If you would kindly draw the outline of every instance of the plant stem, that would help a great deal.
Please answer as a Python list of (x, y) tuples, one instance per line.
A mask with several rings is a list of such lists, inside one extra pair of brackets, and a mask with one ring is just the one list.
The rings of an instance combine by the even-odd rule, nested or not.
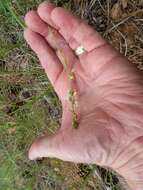
[(70, 88), (68, 94), (68, 98), (70, 105), (70, 110), (72, 114), (72, 127), (76, 129), (78, 128), (79, 124), (78, 119), (79, 121), (78, 117), (77, 108), (78, 101), (77, 103), (77, 91), (74, 87), (76, 82), (76, 79), (74, 71), (70, 71), (70, 73), (67, 68), (68, 68), (68, 62), (63, 52), (61, 50), (60, 52), (60, 56), (61, 56), (63, 60), (62, 61), (64, 68), (65, 72), (66, 70), (67, 75)]
[(72, 70), (69, 74), (69, 78), (68, 76), (70, 84), (70, 89), (68, 97), (69, 97), (69, 101), (71, 105), (72, 121), (72, 127), (76, 129), (78, 128), (79, 124), (78, 120), (77, 107), (77, 92), (75, 88), (73, 87), (73, 83), (77, 82), (76, 81), (75, 74)]

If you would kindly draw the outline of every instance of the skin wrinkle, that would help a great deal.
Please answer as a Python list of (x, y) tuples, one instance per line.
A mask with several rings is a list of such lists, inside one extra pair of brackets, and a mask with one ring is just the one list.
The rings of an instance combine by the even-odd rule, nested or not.
[[(122, 114), (120, 117), (122, 118), (120, 119), (121, 121), (123, 116), (124, 118), (123, 113), (124, 115), (124, 109), (121, 113), (120, 111), (120, 115), (122, 112)], [(142, 130), (142, 127), (138, 127), (139, 126), (134, 124), (134, 127), (137, 127), (137, 128)], [(117, 105), (115, 103), (111, 102), (111, 104), (117, 107)], [(138, 119), (133, 122), (136, 123), (140, 120)], [(115, 116), (111, 116), (113, 117), (117, 119), (117, 118), (116, 114)], [(120, 103), (120, 105), (123, 109), (123, 105), (124, 105), (126, 104), (121, 105)], [(126, 122), (124, 122), (125, 127), (126, 126)], [(121, 109), (120, 106), (119, 109)], [(118, 114), (118, 116), (119, 116), (119, 115)], [(128, 119), (129, 119), (129, 118), (128, 117)]]
[(133, 167), (127, 168), (126, 170), (127, 172), (131, 170), (135, 170), (139, 168), (141, 168), (141, 173), (142, 171), (143, 163), (138, 165), (137, 165)]
[[(87, 158), (88, 161), (89, 159), (88, 163), (95, 163), (95, 157), (92, 155), (94, 155), (93, 152), (93, 145), (91, 145), (95, 143), (90, 142), (88, 143), (86, 143), (85, 146), (87, 148), (85, 148), (87, 155), (88, 160)], [(103, 161), (103, 155), (104, 154), (100, 153), (100, 157), (98, 158), (98, 162), (96, 158), (96, 163), (100, 164), (101, 162), (102, 159)]]
[[(82, 114), (81, 112), (81, 118), (83, 122), (91, 117), (95, 116), (95, 118), (98, 111), (102, 111), (102, 114), (104, 112), (101, 106), (99, 105), (98, 107), (97, 102), (94, 104), (94, 102), (93, 101), (93, 105), (95, 105), (95, 106), (94, 109), (93, 109), (89, 112), (88, 113), (88, 114), (83, 112)], [(104, 104), (103, 101), (102, 103)], [(81, 96), (80, 98), (82, 98)], [(82, 102), (82, 99), (81, 100)], [(80, 102), (79, 103), (80, 105)], [(106, 112), (106, 114), (107, 114), (107, 113)]]
[[(121, 55), (115, 55), (106, 62), (105, 63), (105, 64), (101, 66), (99, 70), (96, 70), (96, 72), (91, 71), (93, 72), (92, 73), (91, 78), (92, 82), (96, 82), (98, 85), (98, 78), (99, 78), (100, 76), (101, 78), (104, 73), (104, 70), (106, 73), (107, 68), (111, 65), (109, 64), (114, 64), (114, 62), (113, 61), (118, 59), (118, 56), (120, 59)], [(93, 51), (101, 50), (99, 49), (104, 47), (102, 46), (101, 48), (100, 46), (98, 50), (98, 48)], [(89, 62), (88, 59), (88, 57), (86, 58), (87, 62)], [(99, 72), (100, 70), (102, 70), (102, 72)], [(97, 72), (98, 72), (100, 73), (98, 74), (97, 76)], [(85, 58), (84, 61), (80, 60), (83, 62), (85, 61)], [(106, 83), (108, 82), (110, 81), (106, 81)], [(81, 64), (85, 65), (83, 63)]]
[[(99, 51), (101, 48), (105, 48), (105, 46), (109, 44), (106, 43), (102, 45), (95, 48), (89, 52), (90, 53), (85, 52), (82, 54), (78, 56), (81, 62), (81, 64), (80, 64), (85, 72), (85, 67), (84, 69), (85, 64), (86, 63), (84, 63), (86, 58), (87, 62), (88, 62), (88, 56), (95, 51)], [(94, 75), (96, 75), (95, 72)], [(91, 80), (93, 80), (92, 77)], [(87, 71), (86, 70), (86, 72), (87, 72)]]
[(138, 169), (138, 170), (134, 172), (141, 177), (142, 175), (143, 177), (143, 171)]
[[(113, 165), (114, 161), (116, 163), (116, 160), (118, 160), (120, 156), (120, 157), (126, 153), (126, 150), (128, 150), (128, 147), (131, 147), (132, 144), (134, 144), (134, 143), (138, 138), (143, 137), (143, 136), (138, 137), (130, 142), (124, 147), (124, 150), (122, 150), (119, 153), (113, 161), (111, 164), (111, 167)], [(113, 167), (116, 170), (116, 168), (115, 167)], [(116, 164), (114, 164), (115, 166)], [(118, 159), (117, 159), (118, 158)]]
[[(122, 127), (122, 123), (117, 119), (113, 117), (112, 116), (112, 115), (108, 114), (110, 113), (107, 113), (109, 117), (108, 121), (109, 123), (109, 125), (107, 125), (107, 129), (110, 129), (112, 131), (113, 135), (112, 136), (116, 138), (116, 132), (118, 131), (115, 132), (115, 126), (112, 125), (117, 124), (118, 124), (119, 127), (118, 127), (120, 130), (121, 132), (121, 130), (124, 131), (124, 127)], [(114, 120), (114, 124), (113, 122)], [(116, 128), (117, 130), (117, 126)], [(114, 130), (113, 131), (113, 129), (114, 129)], [(124, 135), (124, 132), (123, 133)], [(120, 140), (119, 141), (120, 143)], [(117, 145), (118, 145), (118, 144), (117, 143)]]
[[(102, 165), (108, 164), (107, 163), (108, 158), (111, 153), (111, 147), (110, 149), (108, 145), (106, 148), (106, 145), (105, 147), (106, 144), (104, 146), (103, 140), (100, 138), (98, 138), (99, 144), (102, 145), (103, 150), (107, 150), (107, 148), (108, 147), (108, 149), (109, 150), (104, 152), (106, 153), (102, 154), (102, 162), (99, 163)], [(110, 144), (113, 144), (111, 143), (112, 141), (112, 137), (111, 139), (110, 131), (106, 129), (109, 127), (106, 127), (108, 123), (107, 120), (108, 120), (107, 118), (106, 123), (104, 126), (105, 126), (105, 131), (107, 132), (109, 141), (110, 141)], [(106, 156), (106, 158), (105, 156), (103, 161), (103, 155), (107, 155)], [(96, 120), (100, 122), (98, 123), (102, 122), (98, 120), (98, 119)], [(105, 113), (106, 115), (108, 114), (106, 113)]]
[(112, 89), (114, 87), (111, 87), (111, 91)]
[[(85, 72), (84, 74), (85, 70), (82, 64), (78, 62), (76, 62), (78, 63), (74, 65), (74, 71), (76, 75), (77, 81), (78, 81), (78, 78), (81, 79), (82, 82), (86, 84), (87, 88), (91, 86), (90, 83), (91, 83), (91, 79), (89, 77)], [(82, 92), (80, 92), (82, 96), (83, 93), (86, 93), (81, 91), (83, 90), (79, 90)], [(76, 71), (77, 69), (78, 71), (79, 72)], [(81, 83), (77, 82), (78, 83), (80, 84)], [(80, 89), (80, 85), (79, 88)], [(85, 91), (85, 87), (84, 90)]]
[[(128, 104), (134, 105), (138, 105), (139, 104), (141, 108), (141, 104), (143, 104), (143, 100), (142, 99), (143, 95), (141, 94), (139, 93), (141, 92), (135, 92), (138, 90), (131, 91), (133, 90), (129, 89), (127, 90), (131, 92), (130, 93), (123, 90), (125, 90), (125, 89), (120, 87), (120, 88), (119, 90), (117, 86), (117, 92), (115, 87), (115, 91), (113, 95), (118, 95), (119, 97), (119, 95), (123, 97), (125, 99), (128, 95), (128, 98), (130, 97), (131, 99), (129, 99), (125, 100), (127, 101), (128, 100)], [(139, 101), (134, 101), (137, 99)], [(132, 99), (133, 100), (132, 101), (130, 100)]]
[[(114, 117), (117, 121), (117, 117), (121, 116), (120, 117), (120, 121), (124, 122), (123, 125), (127, 126), (126, 125), (126, 121), (123, 120), (122, 118), (124, 117), (125, 120), (124, 114), (125, 114), (123, 107), (123, 105), (126, 105), (124, 104), (121, 105), (121, 102), (120, 105), (120, 106), (115, 103), (116, 102), (112, 102), (109, 100), (106, 101), (110, 102), (111, 105), (113, 105), (113, 107), (117, 107), (120, 111), (122, 106), (122, 112), (121, 111), (119, 116), (119, 114), (117, 115), (112, 115), (112, 117)], [(141, 127), (134, 126), (134, 127), (138, 127), (137, 128), (142, 130), (143, 128)], [(106, 108), (109, 113), (111, 111), (107, 109), (109, 109), (109, 107), (107, 108)], [(128, 117), (127, 120), (129, 119)], [(110, 109), (111, 109), (112, 108), (110, 108)], [(113, 114), (113, 113), (112, 112), (112, 114)], [(118, 121), (119, 121), (119, 120), (118, 119)], [(135, 122), (136, 124), (136, 121)]]
[[(98, 143), (96, 144), (100, 144), (100, 153), (96, 154), (99, 156), (97, 158), (96, 156), (96, 161), (95, 161), (95, 157), (91, 156), (92, 155), (93, 155), (92, 151), (93, 153), (93, 146), (91, 146), (93, 144), (89, 143), (92, 144), (89, 146), (91, 147), (88, 147), (86, 146), (87, 149), (86, 150), (88, 154), (88, 157), (89, 155), (92, 159), (93, 160), (89, 160), (91, 161), (89, 162), (94, 161), (94, 164), (96, 162), (96, 164), (100, 165), (104, 165), (102, 164), (106, 162), (104, 161), (105, 160), (105, 156), (102, 155), (104, 155), (108, 152), (106, 150), (108, 149), (104, 147), (106, 146), (104, 146), (102, 141), (101, 143), (99, 138), (97, 138)], [(102, 159), (104, 158), (104, 160)]]
[[(142, 185), (143, 185), (143, 182), (140, 182), (139, 180), (129, 180), (127, 177), (125, 181), (127, 181), (128, 184), (130, 187), (128, 188), (128, 187), (127, 188), (128, 188), (128, 190), (142, 190)], [(129, 189), (129, 188), (131, 188), (131, 189)], [(132, 188), (131, 188), (132, 187)]]
[(127, 94), (129, 94), (129, 92), (127, 91), (129, 88), (128, 89), (125, 83), (127, 82), (124, 80), (124, 78), (119, 77), (121, 78), (112, 79), (110, 80), (110, 84), (108, 84), (109, 86), (108, 87), (109, 89), (111, 85), (112, 89), (112, 92), (117, 94), (122, 92), (122, 95)]
[(136, 157), (142, 153), (143, 153), (143, 149), (141, 152), (137, 153), (133, 156), (131, 158), (118, 168), (115, 168), (119, 171), (123, 169), (123, 167), (126, 167), (124, 166), (128, 164), (126, 163), (129, 163), (131, 161)]
[[(114, 119), (115, 121), (119, 123), (120, 127), (122, 126), (122, 130), (126, 131), (125, 130), (124, 124), (122, 124), (120, 120), (112, 115), (111, 116), (110, 111), (109, 113), (107, 112), (109, 114), (110, 114), (110, 117)], [(114, 159), (109, 165), (112, 166), (112, 165), (115, 161), (115, 159), (116, 161), (119, 155), (122, 151), (117, 154), (117, 155)], [(110, 104), (110, 105), (114, 103), (111, 102), (109, 100), (107, 101), (111, 103)], [(120, 144), (120, 140), (119, 143), (117, 146), (119, 147)], [(125, 133), (126, 132), (122, 133), (125, 134)], [(116, 105), (116, 106), (117, 106), (118, 105)], [(118, 149), (117, 150), (118, 152)], [(116, 153), (115, 154), (116, 156)], [(114, 104), (114, 105), (115, 105), (115, 104)]]
[[(143, 184), (142, 180), (127, 180), (130, 182), (136, 183), (134, 182), (140, 183), (137, 185), (142, 184)], [(137, 188), (137, 190), (138, 190), (138, 189)]]
[[(136, 90), (132, 90), (132, 86), (131, 88), (128, 83), (132, 83), (133, 85), (134, 79), (133, 81), (128, 79), (127, 76), (120, 78), (119, 77), (117, 78), (113, 78), (111, 79), (109, 84), (108, 85), (109, 93), (110, 91), (118, 94), (120, 93), (121, 95), (121, 89), (124, 93), (125, 94), (126, 94), (130, 96), (134, 96), (133, 95), (135, 96), (137, 94), (137, 90), (135, 91)], [(106, 87), (106, 84), (101, 84), (101, 85)], [(130, 95), (129, 91), (128, 93), (129, 89), (131, 93), (132, 91), (132, 95)], [(142, 94), (139, 96), (142, 97)], [(128, 92), (127, 90), (128, 88)], [(126, 79), (128, 80), (125, 80)]]
[[(134, 179), (135, 180), (130, 180), (129, 178), (125, 179), (128, 180), (130, 182), (137, 183), (135, 182), (142, 184), (143, 184), (143, 181), (142, 180), (138, 180)], [(136, 190), (136, 189), (135, 188), (135, 190)]]
[[(141, 103), (134, 102), (133, 99), (134, 97), (133, 96), (128, 94), (128, 93), (125, 92), (124, 95), (124, 99), (123, 97), (123, 93), (117, 92), (118, 93), (114, 92), (112, 95), (112, 101), (114, 101), (119, 104), (121, 105), (136, 106), (136, 105), (141, 107), (142, 109), (142, 107)], [(122, 90), (122, 89), (123, 88), (119, 89)], [(118, 100), (117, 98), (118, 95)]]
[[(132, 86), (127, 83), (131, 83), (129, 84), (133, 83), (131, 84), (136, 85), (138, 84), (134, 81), (129, 80), (126, 76), (127, 80), (127, 82), (125, 79), (121, 78), (119, 78), (120, 83), (117, 85), (114, 81), (114, 78), (110, 83), (113, 81), (114, 83), (112, 85), (116, 86), (115, 87), (116, 92), (115, 90), (116, 94), (120, 88), (121, 91), (121, 89), (125, 89), (127, 90), (123, 92), (126, 93), (131, 96), (138, 96), (140, 95), (137, 95), (137, 91), (138, 92), (141, 94), (140, 97), (142, 97), (143, 93), (140, 89), (140, 87), (139, 89), (137, 85), (136, 88), (136, 90), (132, 88)], [(129, 93), (130, 91), (131, 93), (132, 94)]]
[[(90, 117), (95, 117), (96, 119), (96, 116), (100, 110), (102, 113), (106, 113), (106, 114), (108, 113), (103, 111), (105, 111), (104, 108), (106, 106), (108, 106), (106, 102), (105, 100), (104, 102), (104, 97), (103, 97), (101, 102), (100, 100), (100, 96), (95, 103), (94, 101), (93, 103), (93, 107), (87, 114), (86, 110), (84, 112), (84, 109), (81, 116), (84, 121), (85, 119), (83, 118), (90, 119)], [(81, 103), (83, 104), (85, 102)], [(88, 98), (88, 93), (87, 96)], [(99, 98), (99, 102), (98, 100)], [(82, 108), (80, 108), (82, 109), (84, 108)], [(82, 104), (81, 106), (82, 107)], [(85, 108), (86, 109), (86, 106)]]
[[(101, 155), (102, 152), (102, 155), (106, 155), (108, 152), (108, 154), (110, 153), (109, 146), (108, 147), (107, 143), (109, 144), (111, 144), (111, 142), (109, 142), (109, 138), (111, 140), (109, 136), (108, 129), (107, 131), (105, 127), (104, 129), (104, 125), (103, 123), (102, 125), (103, 127), (100, 127), (100, 129), (104, 132), (99, 131), (96, 132), (96, 129), (95, 131), (96, 135), (97, 136), (93, 138), (96, 138), (96, 142), (97, 140), (96, 144), (99, 144), (100, 148), (98, 147), (97, 153), (99, 149), (100, 151), (100, 152), (98, 155), (101, 157), (100, 153)], [(102, 161), (104, 165), (105, 163), (105, 161), (104, 160), (108, 159), (106, 158), (105, 157), (103, 161), (103, 157), (102, 156), (102, 160), (98, 158), (98, 161), (96, 157), (96, 162), (101, 165), (102, 165), (101, 161)], [(101, 134), (106, 134), (106, 139), (104, 139), (108, 142), (106, 143), (102, 140), (101, 135)], [(96, 121), (97, 123), (93, 125), (100, 126), (101, 124), (100, 120), (99, 123), (97, 119)], [(83, 119), (80, 124), (82, 126), (83, 124), (84, 126), (86, 122), (85, 118), (83, 122)], [(94, 152), (94, 150), (92, 147), (92, 151)], [(91, 125), (90, 123), (89, 128)], [(108, 155), (106, 156), (107, 158), (108, 156)], [(97, 135), (97, 132), (99, 132), (98, 133)], [(108, 149), (108, 151), (106, 150)]]
[[(110, 132), (110, 130), (114, 133), (115, 133), (114, 130), (116, 130), (114, 129), (115, 127), (110, 127), (110, 128), (108, 126), (112, 126), (111, 118), (112, 119), (117, 122), (116, 123), (118, 122), (119, 126), (121, 127), (123, 125), (121, 123), (119, 120), (117, 120), (116, 118), (113, 118), (111, 115), (109, 116), (109, 124), (107, 127)], [(118, 148), (117, 147), (120, 147), (120, 145), (121, 143), (120, 143), (121, 142), (120, 139), (118, 139), (118, 143), (117, 143), (117, 140), (116, 142), (117, 144), (115, 148), (115, 152), (113, 151), (115, 156), (116, 155), (118, 151)], [(114, 141), (111, 136), (111, 134), (110, 134), (110, 137), (112, 141)], [(109, 161), (108, 161), (108, 165), (111, 166), (111, 163), (109, 163)], [(110, 154), (111, 158), (115, 157), (113, 155), (111, 156)], [(124, 127), (121, 128), (124, 130)], [(115, 135), (112, 136), (115, 137)], [(114, 130), (113, 129), (114, 129)], [(124, 133), (123, 133), (124, 134)], [(113, 153), (112, 153), (113, 154)]]
[[(142, 164), (139, 164), (134, 167), (135, 168), (131, 168), (134, 172), (134, 170), (138, 172), (137, 173), (141, 174), (139, 173), (141, 173), (143, 177), (143, 170), (142, 169), (143, 165), (143, 161)], [(128, 169), (126, 170), (127, 172), (128, 170)], [(129, 169), (130, 170), (130, 167)]]
[[(108, 151), (107, 152), (107, 147), (104, 146), (103, 141), (102, 139), (99, 139), (99, 144), (101, 144), (105, 152), (104, 154), (102, 152), (101, 154), (101, 158), (102, 158), (100, 162), (100, 165), (104, 165), (107, 164), (107, 161), (111, 153), (111, 148), (108, 147)], [(110, 139), (110, 145), (112, 140), (112, 139), (108, 130), (106, 130), (108, 134), (108, 138)], [(106, 157), (104, 156), (103, 155), (106, 155)], [(104, 159), (103, 160), (103, 158), (104, 158)]]
[[(125, 92), (123, 92), (123, 90), (120, 86), (119, 90), (118, 87), (115, 86), (115, 84), (110, 84), (110, 87), (108, 89), (108, 93), (106, 92), (105, 91), (106, 95), (106, 101), (111, 101), (109, 102), (115, 104), (116, 103), (117, 105), (118, 101), (117, 96), (119, 98), (121, 95), (124, 99), (124, 96), (127, 96), (129, 94)], [(120, 103), (125, 103), (123, 102), (122, 102)], [(104, 84), (103, 87), (105, 86)], [(116, 90), (117, 88), (117, 92)], [(132, 97), (131, 95), (130, 97)]]
[[(100, 76), (104, 74), (105, 71), (106, 73), (106, 71), (109, 67), (110, 66), (113, 64), (114, 65), (115, 64), (114, 60), (116, 60), (122, 56), (119, 55), (114, 55), (111, 59), (104, 64), (100, 69), (100, 71), (98, 75), (97, 74), (95, 79), (92, 80), (95, 80), (97, 82), (99, 77), (102, 77)], [(109, 80), (108, 82), (110, 82)], [(113, 78), (113, 80), (114, 80), (114, 79)], [(107, 81), (106, 80), (106, 82), (107, 82)]]
[[(111, 79), (110, 84), (115, 85), (116, 84), (117, 85), (117, 82), (121, 82), (118, 84), (118, 89), (122, 89), (125, 88), (126, 89), (128, 85), (125, 84), (128, 84), (129, 83), (129, 79), (127, 78), (127, 76), (122, 76), (122, 78), (121, 77), (119, 78), (119, 76), (117, 76), (118, 78)], [(126, 83), (124, 83), (124, 86), (122, 85), (122, 81), (126, 82)], [(113, 82), (113, 84), (111, 82)], [(124, 92), (126, 92), (124, 91)], [(125, 85), (126, 85), (126, 86)]]
[[(90, 120), (88, 119), (94, 116), (96, 117), (96, 113), (98, 108), (99, 107), (94, 108), (95, 110), (93, 114), (93, 111), (90, 111), (92, 112), (84, 115), (81, 115), (81, 119), (83, 123), (87, 120)], [(97, 121), (99, 121), (98, 119)]]
[[(100, 85), (101, 82), (102, 85), (106, 85), (106, 88), (108, 83), (110, 86), (111, 81), (112, 82), (114, 86), (113, 90), (118, 90), (118, 86), (122, 86), (121, 85), (124, 87), (125, 85), (127, 88), (127, 84), (124, 83), (127, 81), (124, 81), (124, 77), (123, 79), (124, 73), (121, 75), (118, 74), (120, 73), (115, 72), (117, 73), (112, 73), (113, 74), (111, 76), (107, 75), (105, 75), (105, 77), (103, 72), (102, 74), (103, 76), (100, 76), (97, 81)], [(114, 82), (114, 78), (115, 74), (116, 76), (117, 74), (119, 78), (120, 76), (119, 80), (120, 81), (116, 83)], [(131, 83), (133, 81), (130, 81), (129, 76), (126, 76), (126, 79), (128, 79), (129, 82), (128, 83), (130, 82), (130, 84), (133, 84)], [(128, 88), (133, 88), (129, 86), (127, 89), (128, 91)], [(109, 70), (109, 69), (110, 68), (106, 69)], [(111, 71), (113, 72), (115, 70)]]
[(85, 148), (87, 152), (87, 155), (89, 156), (87, 156), (89, 160), (89, 163), (94, 161), (94, 158), (92, 153), (92, 149), (93, 147), (90, 148), (91, 144), (90, 146), (90, 142), (88, 145), (88, 143), (84, 146), (87, 148)]

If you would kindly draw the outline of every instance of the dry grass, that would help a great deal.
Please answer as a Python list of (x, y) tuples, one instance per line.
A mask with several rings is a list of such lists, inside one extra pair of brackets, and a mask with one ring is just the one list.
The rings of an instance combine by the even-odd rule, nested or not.
[[(8, 0), (4, 1), (0, 0), (0, 20), (1, 24), (0, 29), (0, 162), (1, 166), (0, 171), (0, 189), (9, 190), (22, 190), (24, 189), (29, 190), (64, 189), (73, 190), (86, 189), (84, 190), (104, 189), (117, 190), (122, 189), (118, 182), (117, 178), (112, 175), (108, 170), (104, 170), (95, 166), (90, 166), (70, 164), (57, 160), (50, 160), (48, 159), (35, 162), (30, 162), (27, 158), (27, 153), (29, 146), (35, 137), (44, 133), (54, 133), (59, 125), (59, 119), (61, 116), (61, 108), (60, 103), (49, 82), (45, 74), (39, 65), (37, 59), (34, 54), (30, 51), (23, 38), (23, 17), (28, 10), (35, 8), (43, 0), (15, 0), (17, 1)], [(83, 18), (97, 30), (105, 38), (116, 48), (130, 60), (135, 63), (139, 69), (143, 69), (143, 11), (143, 0), (89, 0), (73, 0), (69, 1), (59, 0), (53, 0), (56, 4), (64, 6)]]

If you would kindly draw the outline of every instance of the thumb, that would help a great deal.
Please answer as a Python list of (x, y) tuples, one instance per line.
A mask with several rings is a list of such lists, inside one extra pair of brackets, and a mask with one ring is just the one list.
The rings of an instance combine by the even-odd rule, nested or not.
[(62, 133), (58, 133), (55, 135), (50, 136), (46, 135), (48, 136), (43, 136), (37, 139), (32, 145), (29, 151), (29, 156), (28, 156), (30, 160), (35, 160), (39, 158), (46, 157), (54, 157), (61, 158), (63, 157), (61, 149), (62, 135)]

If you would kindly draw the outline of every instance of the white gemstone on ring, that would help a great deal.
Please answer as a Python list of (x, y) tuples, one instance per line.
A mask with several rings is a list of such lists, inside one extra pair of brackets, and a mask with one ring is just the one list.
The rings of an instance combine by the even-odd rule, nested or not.
[(84, 47), (83, 46), (79, 46), (75, 51), (76, 55), (80, 55), (84, 53), (85, 51)]

